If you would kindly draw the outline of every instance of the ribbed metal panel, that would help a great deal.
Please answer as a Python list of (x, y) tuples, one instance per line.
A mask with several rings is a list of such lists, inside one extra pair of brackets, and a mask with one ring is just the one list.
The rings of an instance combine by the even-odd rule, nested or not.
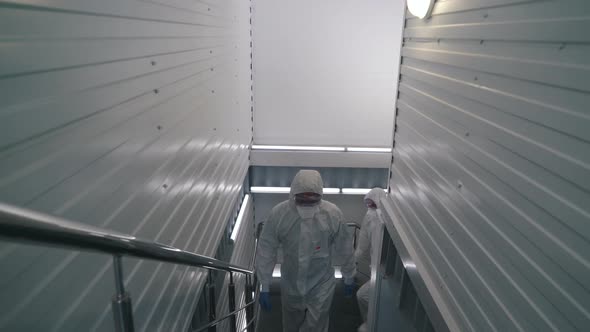
[[(248, 167), (248, 145), (251, 139), (250, 5), (248, 1), (232, 0), (214, 3), (174, 0), (91, 0), (33, 1), (0, 1), (0, 200), (91, 224), (113, 229), (206, 255), (214, 255), (219, 239), (234, 208)], [(113, 331), (110, 301), (114, 288), (110, 256), (0, 242), (0, 331)], [(125, 258), (126, 284), (133, 298), (136, 331), (186, 331), (203, 280), (201, 271), (174, 265)]]
[(590, 323), (590, 116), (587, 109), (590, 102), (590, 2), (583, 0), (561, 0), (539, 1), (505, 0), (483, 1), (449, 0), (436, 2), (433, 16), (430, 20), (408, 19), (405, 26), (399, 91), (396, 141), (391, 183), (392, 199), (388, 208), (399, 232), (451, 329), (465, 331), (586, 331)]
[[(253, 256), (256, 244), (255, 235), (254, 205), (251, 200), (248, 208), (245, 213), (243, 219), (238, 235), (234, 244), (232, 256), (230, 262), (239, 266), (253, 268)], [(229, 313), (229, 299), (228, 295), (229, 275), (226, 275), (220, 295), (217, 310), (217, 317), (223, 317)], [(235, 273), (234, 278), (236, 297), (236, 309), (244, 307), (246, 303), (245, 294), (245, 275)], [(243, 331), (247, 324), (246, 311), (242, 310), (237, 316), (238, 332)], [(217, 331), (230, 331), (230, 318), (220, 324)]]

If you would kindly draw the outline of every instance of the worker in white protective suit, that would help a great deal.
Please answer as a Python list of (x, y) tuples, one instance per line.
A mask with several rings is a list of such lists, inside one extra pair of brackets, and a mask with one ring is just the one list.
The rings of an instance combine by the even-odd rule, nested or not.
[(344, 263), (341, 269), (344, 280), (345, 295), (352, 296), (354, 289), (354, 280), (355, 268), (352, 235), (343, 221), (342, 211), (335, 205), (322, 199), (323, 191), (323, 183), (319, 172), (311, 170), (301, 170), (295, 177), (291, 186), (290, 199), (279, 204), (273, 208), (263, 228), (259, 241), (256, 262), (256, 270), (262, 287), (259, 300), (263, 310), (270, 311), (271, 307), (269, 291), (273, 270), (277, 261), (277, 250), (282, 246), (283, 260), (281, 267), (281, 289), (283, 332), (327, 332), (329, 325), (329, 314), (336, 283), (332, 261), (332, 253), (336, 253), (344, 258)]
[[(374, 267), (378, 264), (377, 259), (379, 259), (370, 253), (378, 249), (373, 247), (380, 242), (376, 238), (379, 234), (377, 231), (383, 223), (381, 212), (381, 200), (385, 195), (385, 191), (381, 188), (374, 188), (363, 198), (368, 209), (361, 225), (358, 241), (357, 248), (355, 252), (355, 260), (359, 262), (364, 260), (370, 262), (370, 266)], [(362, 332), (368, 331), (367, 320), (370, 297), (372, 296), (372, 288), (370, 280), (360, 287), (356, 294), (360, 312), (363, 319), (363, 323), (357, 331)]]

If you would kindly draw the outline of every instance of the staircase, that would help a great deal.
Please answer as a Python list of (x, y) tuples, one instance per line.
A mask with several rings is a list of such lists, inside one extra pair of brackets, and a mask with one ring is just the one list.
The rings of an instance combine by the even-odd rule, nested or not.
[[(330, 332), (356, 332), (358, 327), (362, 322), (355, 296), (347, 298), (343, 293), (343, 285), (341, 280), (338, 280), (332, 304), (330, 315)], [(277, 332), (282, 331), (282, 315), (281, 308), (280, 279), (274, 277), (270, 290), (272, 306), (271, 312), (266, 312), (261, 310), (257, 327), (257, 332)]]

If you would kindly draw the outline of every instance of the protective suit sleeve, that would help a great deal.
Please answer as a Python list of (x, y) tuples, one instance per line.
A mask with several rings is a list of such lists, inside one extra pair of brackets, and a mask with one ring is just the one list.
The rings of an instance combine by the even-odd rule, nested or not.
[(277, 252), (280, 245), (276, 230), (276, 221), (273, 217), (273, 212), (266, 223), (264, 224), (261, 235), (259, 239), (256, 261), (256, 271), (262, 287), (262, 292), (268, 292), (271, 284), (273, 271), (276, 264), (277, 256)]
[(370, 257), (371, 243), (369, 235), (369, 228), (370, 226), (368, 222), (364, 222), (361, 228), (358, 236), (357, 247), (355, 253), (355, 258), (357, 263), (362, 260), (366, 260), (370, 262)]
[(352, 231), (348, 229), (347, 225), (343, 221), (341, 213), (338, 213), (338, 217), (339, 221), (338, 224), (339, 226), (334, 238), (334, 246), (337, 252), (343, 259), (343, 263), (341, 267), (341, 271), (345, 284), (351, 284), (355, 275), (356, 271), (356, 266), (354, 258), (353, 237)]

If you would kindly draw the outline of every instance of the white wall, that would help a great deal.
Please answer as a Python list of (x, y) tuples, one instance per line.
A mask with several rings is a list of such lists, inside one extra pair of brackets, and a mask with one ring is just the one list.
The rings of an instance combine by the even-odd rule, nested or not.
[(484, 1), (454, 0), (437, 2), (430, 20), (407, 19), (400, 84), (398, 127), (391, 182), (391, 200), (386, 208), (393, 224), (413, 256), (418, 271), (430, 281), (429, 290), (444, 311), (451, 331), (587, 331), (590, 321), (590, 121), (589, 113), (590, 95), (590, 0), (522, 1)]
[[(0, 46), (0, 201), (119, 231), (205, 255), (214, 255), (228, 219), (233, 212), (248, 166), (248, 146), (251, 140), (249, 1), (229, 0), (212, 5), (191, 1), (82, 0), (24, 1), (0, 1), (0, 29), (4, 42)], [(110, 297), (115, 293), (111, 256), (2, 241), (0, 248), (0, 331), (114, 331)], [(125, 283), (132, 297), (136, 331), (186, 331), (206, 275), (199, 269), (147, 260), (124, 258)]]
[(259, 144), (294, 144), (372, 146), (390, 146), (392, 141), (394, 106), (398, 73), (403, 15), (403, 0), (375, 0), (359, 1), (345, 0), (303, 1), (281, 0), (253, 0), (253, 47), (254, 103), (254, 141)]

